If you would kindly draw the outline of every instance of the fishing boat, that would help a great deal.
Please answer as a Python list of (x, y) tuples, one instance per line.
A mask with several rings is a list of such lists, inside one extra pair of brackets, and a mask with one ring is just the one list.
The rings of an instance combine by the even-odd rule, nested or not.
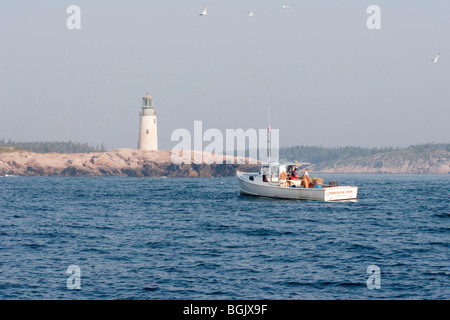
[(319, 178), (310, 179), (308, 174), (304, 172), (301, 180), (297, 172), (305, 168), (305, 172), (310, 163), (285, 162), (281, 163), (277, 161), (272, 162), (270, 114), (270, 107), (269, 109), (269, 119), (267, 147), (268, 157), (268, 163), (260, 165), (258, 172), (251, 173), (239, 172), (236, 173), (239, 189), (241, 194), (256, 196), (286, 199), (309, 200), (332, 201), (356, 201), (358, 188), (354, 186), (339, 186), (337, 181), (330, 181), (327, 186), (323, 184), (323, 179)]
[(300, 170), (310, 165), (309, 163), (299, 163), (293, 162), (291, 163), (271, 163), (260, 165), (258, 172), (251, 173), (237, 172), (238, 185), (241, 194), (256, 196), (286, 199), (309, 200), (332, 201), (355, 201), (357, 197), (358, 187), (352, 186), (339, 186), (338, 181), (330, 181), (325, 185), (322, 178), (313, 178), (309, 179), (309, 183), (304, 183), (302, 179), (293, 179), (293, 173), (295, 169)]

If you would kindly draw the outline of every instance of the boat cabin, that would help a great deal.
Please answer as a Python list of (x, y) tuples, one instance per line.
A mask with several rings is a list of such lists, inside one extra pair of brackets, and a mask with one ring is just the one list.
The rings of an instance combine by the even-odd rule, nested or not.
[(300, 170), (304, 167), (308, 167), (309, 163), (301, 163), (293, 162), (289, 163), (264, 164), (259, 167), (258, 175), (262, 182), (274, 184), (278, 184), (282, 186), (289, 186), (292, 184), (296, 184), (293, 179), (291, 179), (293, 173), (296, 168), (299, 176), (297, 180), (300, 181)]

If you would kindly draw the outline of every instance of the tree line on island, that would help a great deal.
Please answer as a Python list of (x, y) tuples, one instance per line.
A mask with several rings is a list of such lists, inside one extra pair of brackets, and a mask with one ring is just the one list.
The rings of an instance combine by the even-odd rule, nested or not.
[(342, 160), (359, 157), (368, 157), (391, 152), (406, 151), (412, 152), (416, 155), (421, 155), (425, 156), (440, 151), (450, 152), (450, 143), (427, 143), (425, 144), (412, 145), (408, 147), (372, 147), (374, 148), (345, 146), (346, 147), (301, 146), (281, 147), (279, 151), (280, 159), (288, 161), (294, 161), (316, 163), (337, 160)]
[(2, 151), (8, 151), (8, 147), (13, 149), (11, 150), (18, 150), (29, 151), (37, 153), (79, 153), (102, 152), (106, 152), (106, 146), (102, 143), (96, 146), (86, 143), (82, 143), (70, 141), (61, 141), (47, 142), (41, 141), (23, 142), (2, 139), (0, 141), (0, 150), (5, 149)]
[[(440, 151), (450, 152), (450, 143), (427, 143), (425, 144), (414, 145), (407, 147), (375, 147), (371, 148), (350, 146), (338, 147), (308, 146), (302, 146), (280, 147), (279, 152), (279, 159), (286, 161), (294, 161), (316, 163), (328, 161), (347, 159), (358, 157), (368, 157), (385, 153), (405, 150), (414, 152), (417, 155), (425, 155)], [(62, 141), (46, 142), (42, 141), (22, 142), (3, 139), (0, 139), (0, 152), (7, 152), (20, 150), (38, 153), (79, 153), (102, 152), (108, 151), (105, 144), (95, 145), (70, 141)]]

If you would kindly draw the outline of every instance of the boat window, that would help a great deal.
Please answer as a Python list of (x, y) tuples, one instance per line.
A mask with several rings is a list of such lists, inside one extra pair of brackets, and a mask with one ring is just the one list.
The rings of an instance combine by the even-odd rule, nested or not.
[(269, 173), (269, 167), (267, 166), (263, 166), (262, 169), (262, 174), (264, 175), (268, 175)]
[(271, 182), (278, 182), (279, 180), (279, 168), (278, 166), (276, 167), (271, 167)]

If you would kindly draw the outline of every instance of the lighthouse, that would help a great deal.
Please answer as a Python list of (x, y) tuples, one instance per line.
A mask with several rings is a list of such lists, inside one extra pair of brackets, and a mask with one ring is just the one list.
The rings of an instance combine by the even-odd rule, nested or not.
[(152, 95), (151, 97), (148, 92), (143, 98), (143, 102), (142, 111), (139, 113), (140, 119), (138, 149), (145, 150), (158, 150), (157, 133), (157, 115), (154, 108)]

